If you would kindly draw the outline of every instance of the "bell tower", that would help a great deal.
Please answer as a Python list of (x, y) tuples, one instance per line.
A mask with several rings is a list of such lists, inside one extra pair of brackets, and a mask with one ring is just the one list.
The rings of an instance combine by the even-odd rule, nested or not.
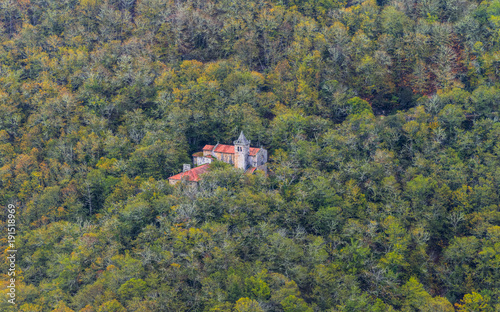
[(239, 138), (235, 141), (233, 142), (235, 150), (235, 167), (241, 169), (246, 170), (248, 166), (248, 160), (250, 145), (250, 141), (247, 140), (243, 133), (243, 131), (241, 131)]

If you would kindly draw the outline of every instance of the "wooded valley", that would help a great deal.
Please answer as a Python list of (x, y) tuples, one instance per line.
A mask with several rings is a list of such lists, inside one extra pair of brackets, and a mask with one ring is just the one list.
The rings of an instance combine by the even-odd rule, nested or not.
[[(217, 311), (255, 312), (380, 311), (500, 311), (500, 0), (352, 0), (0, 0), (0, 224), (2, 292), (7, 299), (7, 204), (16, 205), (17, 238), (16, 305), (2, 301), (0, 310), (32, 312)], [(183, 184), (169, 185), (167, 178), (179, 172), (205, 144), (231, 144), (242, 130), (254, 146), (264, 146), (269, 152), (269, 174), (249, 174), (221, 162), (214, 162), (196, 189)]]

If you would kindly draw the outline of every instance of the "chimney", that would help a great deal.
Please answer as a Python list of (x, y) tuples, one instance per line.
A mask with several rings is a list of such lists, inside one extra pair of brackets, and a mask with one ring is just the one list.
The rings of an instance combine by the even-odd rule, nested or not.
[(183, 172), (185, 172), (191, 170), (191, 165), (189, 164), (183, 164)]

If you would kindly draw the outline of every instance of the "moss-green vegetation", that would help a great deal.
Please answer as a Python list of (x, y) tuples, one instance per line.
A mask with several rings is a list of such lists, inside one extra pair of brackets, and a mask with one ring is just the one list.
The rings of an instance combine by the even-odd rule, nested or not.
[[(0, 205), (17, 205), (17, 305), (12, 311), (241, 311), (454, 311), (498, 311), (500, 307), (500, 122), (500, 2), (463, 0), (344, 1), (120, 0), (0, 0)], [(268, 148), (270, 177), (259, 174), (248, 176), (226, 164), (215, 164), (196, 189), (180, 184), (172, 188), (165, 179), (178, 172), (204, 144), (231, 143), (242, 130), (253, 145)], [(6, 210), (0, 211), (1, 251), (0, 272), (7, 273)]]

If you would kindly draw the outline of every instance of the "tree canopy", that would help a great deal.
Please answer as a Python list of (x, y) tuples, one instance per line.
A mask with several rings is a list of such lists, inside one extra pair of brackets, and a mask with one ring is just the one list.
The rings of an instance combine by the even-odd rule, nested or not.
[[(357, 1), (321, 0), (210, 0), (4, 0), (0, 2), (0, 205), (14, 204), (17, 208), (17, 306), (1, 303), (1, 311), (241, 311), (498, 311), (500, 307), (500, 100), (500, 0)], [(247, 175), (225, 163), (214, 163), (195, 189), (182, 183), (172, 186), (166, 178), (178, 173), (205, 144), (231, 143), (241, 131), (257, 146), (268, 148), (270, 174)], [(0, 251), (2, 280), (7, 281), (7, 239), (4, 234)], [(0, 210), (0, 229), (7, 234), (7, 210)]]

